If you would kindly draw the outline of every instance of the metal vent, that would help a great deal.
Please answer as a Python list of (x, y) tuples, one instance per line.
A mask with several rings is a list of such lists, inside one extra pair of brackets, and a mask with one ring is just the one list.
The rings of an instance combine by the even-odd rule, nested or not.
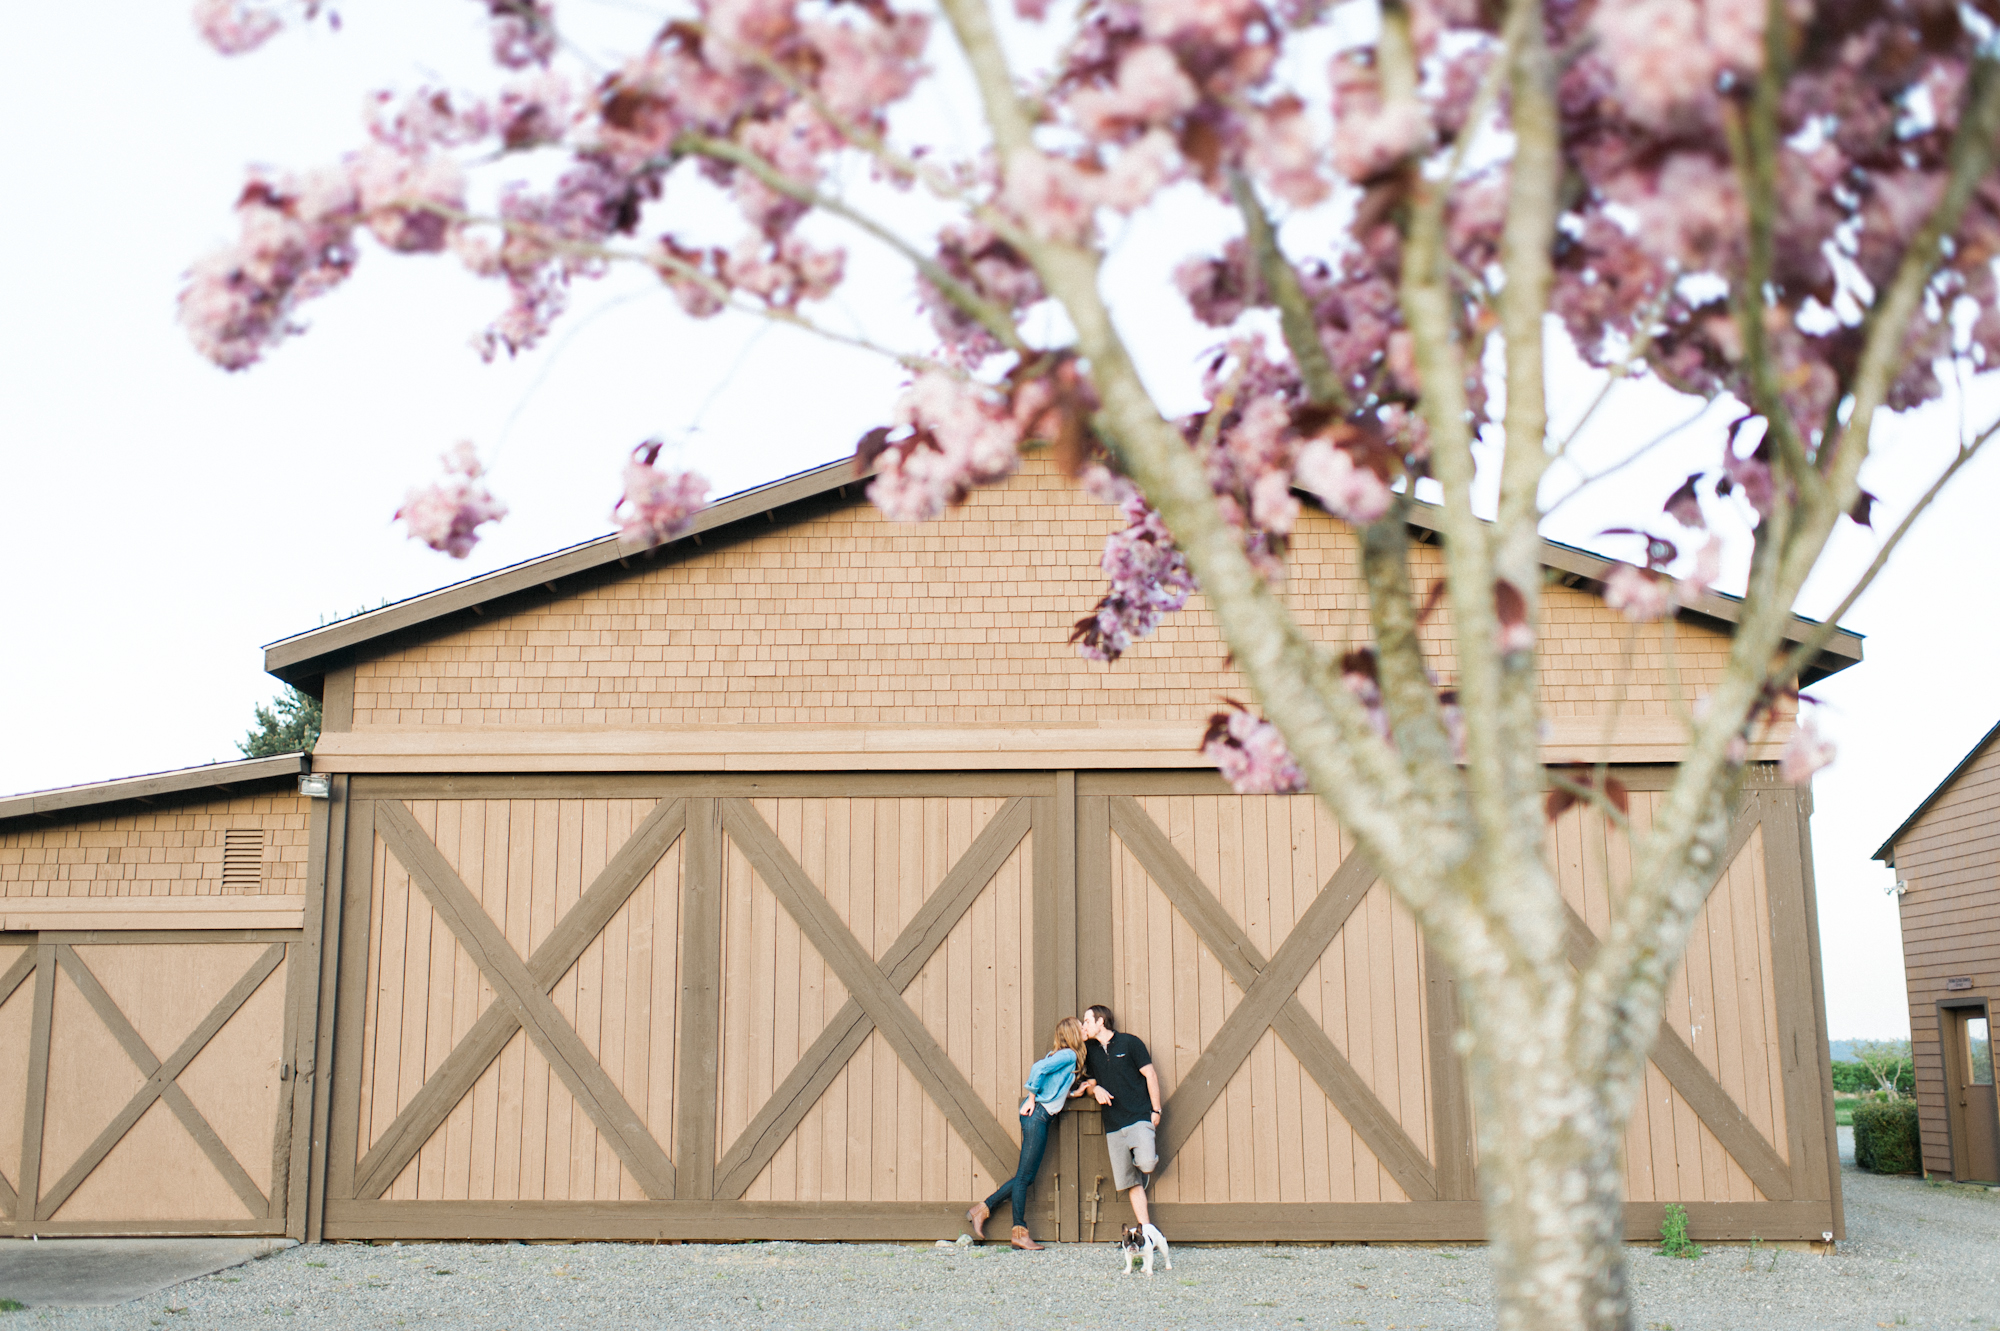
[(222, 886), (224, 892), (256, 893), (261, 889), (263, 878), (263, 857), (265, 834), (264, 829), (235, 829), (224, 831), (224, 842)]

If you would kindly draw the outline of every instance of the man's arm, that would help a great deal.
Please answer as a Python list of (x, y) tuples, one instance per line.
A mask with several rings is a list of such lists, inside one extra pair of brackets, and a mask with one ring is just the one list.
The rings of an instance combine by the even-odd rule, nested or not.
[(1156, 1128), (1162, 1116), (1163, 1102), (1159, 1080), (1155, 1065), (1149, 1062), (1140, 1071), (1147, 1084), (1152, 1110), (1151, 1121)]

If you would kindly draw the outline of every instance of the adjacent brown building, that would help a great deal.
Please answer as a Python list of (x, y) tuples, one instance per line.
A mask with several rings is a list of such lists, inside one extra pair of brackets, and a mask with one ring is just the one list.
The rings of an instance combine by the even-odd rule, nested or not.
[[(1155, 1215), (1179, 1239), (1475, 1239), (1482, 1233), (1470, 1113), (1453, 1044), (1458, 999), (1410, 918), (1313, 798), (1234, 795), (1195, 751), (1205, 717), (1244, 688), (1200, 600), (1110, 669), (1076, 658), (1066, 632), (1102, 590), (1097, 557), (1115, 518), (1037, 460), (934, 524), (887, 524), (841, 463), (724, 501), (681, 540), (651, 551), (600, 540), (271, 645), (266, 667), (324, 700), (325, 728), (303, 793), (297, 759), (232, 764), (0, 802), (0, 1233), (281, 1232), (304, 1237), (925, 1238), (956, 1235), (964, 1206), (1013, 1170), (1017, 1086), (1058, 1016), (1107, 1001), (1155, 1053), (1168, 1099)], [(1654, 1236), (1666, 1203), (1685, 1204), (1696, 1236), (1817, 1239), (1841, 1229), (1808, 834), (1809, 794), (1776, 778), (1782, 727), (1758, 745), (1726, 857), (1677, 978), (1628, 1141), (1629, 1232)], [(1600, 601), (1605, 561), (1552, 543), (1543, 676), (1549, 762), (1608, 757), (1646, 819), (1679, 751), (1678, 708), (1722, 670), (1736, 606), (1720, 596), (1638, 631)], [(1039, 1238), (1107, 1238), (1122, 1218), (1092, 1112), (1064, 1113), (1031, 1208)], [(1310, 510), (1293, 545), (1288, 595), (1311, 632), (1336, 645), (1367, 632), (1352, 533)], [(1608, 924), (1627, 849), (1594, 815), (1572, 809), (1548, 831), (1582, 959)], [(1859, 639), (1838, 633), (1812, 670), (1822, 676), (1860, 659)], [(1419, 582), (1442, 571), (1433, 548), (1418, 546)], [(1449, 638), (1434, 629), (1437, 671), (1452, 675)]]
[(2000, 742), (2000, 725), (1988, 732), (1873, 856), (1895, 870), (1905, 966), (1925, 1172), (1955, 1179), (2000, 1183), (2000, 1118), (1996, 1113), (1990, 1004), (2000, 1003)]

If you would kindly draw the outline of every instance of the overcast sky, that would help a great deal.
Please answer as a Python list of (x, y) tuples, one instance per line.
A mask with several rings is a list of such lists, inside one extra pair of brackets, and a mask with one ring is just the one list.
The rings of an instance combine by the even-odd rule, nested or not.
[[(0, 225), (8, 262), (0, 266), (0, 552), (10, 612), (0, 667), (0, 792), (37, 789), (225, 759), (276, 682), (261, 672), (261, 644), (349, 613), (602, 534), (624, 452), (657, 435), (726, 493), (845, 455), (861, 432), (883, 420), (899, 378), (892, 365), (779, 330), (726, 320), (690, 324), (650, 282), (623, 275), (586, 290), (547, 348), (513, 363), (483, 366), (468, 345), (502, 297), (443, 261), (366, 254), (352, 283), (310, 309), (312, 331), (245, 375), (227, 375), (195, 357), (172, 319), (179, 275), (192, 258), (225, 240), (245, 165), (309, 166), (354, 145), (365, 91), (426, 81), (484, 88), (482, 7), (459, 0), (365, 0), (343, 5), (344, 31), (291, 33), (250, 58), (224, 62), (197, 43), (180, 5), (14, 7), (0, 64), (0, 114), (14, 186)], [(1992, 611), (2000, 463), (1988, 457), (1968, 470), (1846, 622), (1867, 636), (1867, 661), (1817, 688), (1842, 755), (1818, 781), (1813, 829), (1832, 1037), (1908, 1033), (1891, 877), (1867, 857), (1995, 719), (1992, 667), (2000, 642)], [(1130, 223), (1106, 275), (1116, 307), (1162, 400), (1185, 409), (1208, 333), (1189, 324), (1160, 276), (1165, 264), (1227, 232), (1216, 211), (1181, 197)], [(513, 514), (462, 564), (413, 545), (388, 520), (406, 489), (435, 475), (436, 455), (461, 437), (476, 442)], [(1553, 537), (1630, 556), (1594, 533), (1649, 516), (1682, 473), (1715, 463), (1718, 436), (1691, 430), (1683, 452), (1663, 451), (1602, 502), (1567, 506), (1547, 527)], [(1959, 426), (1956, 402), (1895, 426), (1864, 479), (1883, 499), (1884, 531), (1949, 455)], [(1664, 391), (1622, 396), (1590, 435), (1597, 457), (1631, 445), (1687, 409)], [(609, 52), (650, 30), (656, 19), (626, 0), (573, 0), (564, 12), (589, 46)], [(825, 318), (915, 348), (922, 335), (900, 285), (885, 296), (849, 295)], [(1801, 611), (1826, 612), (1874, 550), (1869, 536), (1849, 529)], [(1589, 388), (1571, 373), (1557, 381), (1559, 421)], [(1978, 384), (1966, 414), (2000, 412), (2000, 394)], [(1288, 228), (1287, 243), (1303, 249), (1322, 225), (1307, 217)], [(891, 270), (859, 246), (852, 262), (864, 274)], [(968, 112), (946, 102), (924, 109), (942, 123)]]

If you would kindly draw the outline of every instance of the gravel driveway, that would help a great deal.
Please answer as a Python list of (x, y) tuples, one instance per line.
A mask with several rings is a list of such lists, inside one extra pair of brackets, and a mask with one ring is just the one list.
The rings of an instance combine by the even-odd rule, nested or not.
[[(431, 1331), (533, 1331), (569, 1327), (1042, 1328), (1479, 1328), (1492, 1326), (1486, 1270), (1481, 1249), (1342, 1246), (1182, 1248), (1173, 1272), (1122, 1278), (1110, 1247), (1063, 1247), (1032, 1255), (987, 1248), (772, 1244), (714, 1246), (534, 1245), (304, 1246), (113, 1309), (33, 1309), (0, 1316), (0, 1331), (28, 1328), (178, 1328), (323, 1327), (349, 1331), (410, 1327)], [(1630, 1251), (1640, 1329), (1698, 1331), (1708, 1328), (1867, 1328), (2000, 1323), (2000, 1196), (1981, 1189), (1865, 1175), (1844, 1169), (1850, 1238), (1832, 1255), (1714, 1247), (1699, 1261), (1672, 1260), (1645, 1248)]]

